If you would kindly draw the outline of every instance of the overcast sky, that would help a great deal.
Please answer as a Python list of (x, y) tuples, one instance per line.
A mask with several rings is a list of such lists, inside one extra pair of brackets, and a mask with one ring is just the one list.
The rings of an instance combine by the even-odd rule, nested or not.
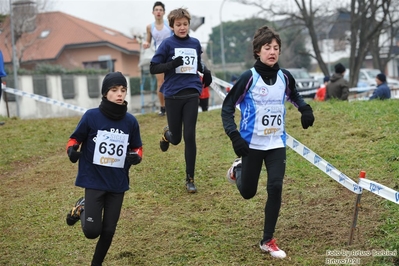
[[(147, 0), (52, 0), (50, 8), (54, 11), (60, 11), (89, 21), (94, 23), (108, 27), (126, 34), (130, 36), (131, 29), (134, 29), (135, 33), (142, 35), (145, 31), (145, 26), (155, 20), (152, 14), (152, 8), (155, 1)], [(172, 9), (183, 7), (187, 8), (191, 15), (201, 17), (205, 17), (205, 24), (201, 25), (195, 32), (191, 32), (190, 35), (197, 38), (202, 42), (207, 42), (212, 31), (212, 27), (220, 25), (220, 8), (222, 4), (223, 0), (188, 0), (184, 1), (170, 0), (164, 0), (166, 11), (165, 19)], [(251, 17), (257, 14), (258, 9), (252, 6), (247, 6), (234, 2), (234, 0), (224, 0), (221, 16), (223, 21), (236, 21)]]

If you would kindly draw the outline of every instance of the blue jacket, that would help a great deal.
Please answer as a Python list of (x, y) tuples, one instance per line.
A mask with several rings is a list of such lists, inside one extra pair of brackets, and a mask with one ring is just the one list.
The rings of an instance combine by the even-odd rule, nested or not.
[[(193, 38), (188, 36), (184, 38), (180, 38), (174, 35), (169, 37), (162, 41), (151, 61), (151, 64), (164, 64), (172, 61), (176, 55), (175, 54), (175, 50), (178, 48), (190, 48), (195, 50), (195, 54), (197, 61), (197, 70), (201, 72), (204, 71), (201, 64), (202, 60), (201, 59), (202, 48), (200, 43), (197, 38)], [(198, 73), (191, 74), (176, 73), (175, 67), (165, 72), (164, 81), (160, 89), (160, 90), (164, 95), (166, 97), (171, 97), (178, 93), (182, 90), (192, 88), (198, 90), (198, 95), (200, 95), (202, 91), (202, 84), (199, 77)], [(186, 56), (184, 60), (190, 61), (188, 57)], [(151, 65), (150, 70), (152, 74), (156, 74), (151, 71)]]
[(0, 77), (4, 77), (7, 76), (7, 75), (4, 68), (4, 62), (3, 55), (0, 49)]
[(79, 160), (79, 164), (78, 173), (76, 178), (75, 185), (80, 187), (118, 193), (123, 193), (129, 189), (129, 171), (130, 165), (125, 164), (124, 168), (117, 168), (102, 166), (93, 163), (93, 159), (98, 130), (113, 132), (120, 132), (129, 135), (129, 148), (137, 148), (142, 146), (138, 121), (132, 114), (128, 113), (120, 120), (113, 120), (107, 117), (101, 112), (99, 108), (93, 108), (84, 113), (75, 130), (70, 137), (75, 139), (82, 144), (81, 148), (82, 154)]
[(372, 95), (369, 99), (369, 100), (378, 99), (384, 100), (385, 99), (389, 99), (391, 98), (391, 94), (390, 89), (387, 84), (386, 82), (385, 82), (381, 84), (377, 86), (377, 87), (374, 91)]

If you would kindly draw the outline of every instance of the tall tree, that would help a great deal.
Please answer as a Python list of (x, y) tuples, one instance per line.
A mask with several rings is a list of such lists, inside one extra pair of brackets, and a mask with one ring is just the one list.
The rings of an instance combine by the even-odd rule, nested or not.
[[(389, 0), (351, 0), (350, 12), (351, 12), (350, 52), (349, 68), (351, 69), (350, 76), (350, 86), (354, 86), (358, 79), (359, 71), (370, 48), (372, 41), (375, 40), (381, 31), (386, 17), (388, 13), (387, 11), (391, 1)], [(378, 21), (375, 19), (378, 18)]]
[[(257, 28), (266, 25), (274, 28), (275, 27), (274, 23), (258, 18), (251, 18), (249, 19), (232, 22), (223, 22), (223, 26), (225, 50), (225, 57), (226, 63), (240, 63), (245, 62), (245, 67), (252, 67), (254, 60), (252, 45), (253, 36)], [(290, 67), (303, 67), (307, 68), (310, 64), (310, 60), (307, 53), (302, 53), (305, 49), (304, 44), (305, 43), (303, 34), (295, 34), (294, 29), (287, 29), (279, 32), (283, 41), (283, 48), (284, 52), (280, 58), (280, 62), (285, 68)], [(208, 58), (213, 58), (215, 64), (221, 64), (221, 55), (219, 51), (221, 51), (220, 32), (220, 26), (216, 26), (212, 30), (210, 37), (210, 41), (212, 42), (212, 50), (207, 49), (207, 54)]]
[[(296, 36), (303, 35), (308, 35), (312, 46), (302, 50), (299, 52), (304, 55), (305, 54), (316, 59), (322, 72), (327, 75), (330, 72), (322, 57), (319, 45), (319, 38), (326, 38), (327, 32), (321, 35), (320, 32), (321, 25), (315, 25), (315, 19), (317, 14), (323, 14), (325, 17), (333, 15), (333, 9), (329, 8), (335, 4), (329, 1), (329, 5), (325, 5), (322, 1), (317, 1), (316, 6), (312, 0), (307, 1), (305, 0), (298, 0), (281, 2), (277, 3), (270, 0), (237, 0), (244, 4), (256, 6), (261, 10), (260, 13), (267, 17), (276, 17), (281, 18), (276, 30), (281, 31), (285, 29), (289, 29), (294, 32)], [(331, 25), (331, 21), (322, 21), (326, 28)]]
[[(380, 31), (389, 12), (393, 0), (350, 0), (349, 8), (346, 1), (337, 1), (333, 2), (325, 0), (311, 1), (313, 0), (296, 0), (292, 1), (288, 0), (285, 4), (281, 2), (277, 3), (270, 0), (237, 0), (242, 3), (257, 6), (268, 17), (272, 16), (281, 17), (286, 20), (289, 27), (296, 27), (300, 33), (305, 30), (310, 38), (311, 48), (308, 50), (309, 54), (315, 58), (320, 68), (325, 75), (329, 74), (328, 68), (321, 55), (321, 50), (319, 46), (319, 40), (322, 38), (333, 38), (330, 34), (331, 27), (336, 26), (337, 21), (333, 18), (337, 18), (332, 14), (337, 13), (338, 8), (346, 8), (350, 14), (350, 27), (348, 35), (338, 36), (333, 36), (337, 39), (349, 41), (350, 47), (350, 58), (349, 62), (350, 74), (350, 87), (357, 83), (359, 70), (363, 64), (365, 58), (370, 47), (370, 43)], [(318, 33), (321, 25), (326, 29), (324, 36)]]
[(382, 28), (380, 32), (376, 34), (372, 41), (370, 45), (370, 52), (372, 56), (373, 64), (374, 67), (381, 70), (381, 72), (385, 73), (385, 70), (389, 61), (393, 59), (393, 57), (397, 55), (398, 46), (396, 44), (396, 40), (399, 34), (399, 0), (394, 0), (391, 4), (385, 21)]
[[(0, 1), (0, 11), (3, 15), (3, 22), (8, 20), (7, 24), (3, 23), (0, 25), (2, 33), (3, 31), (5, 35), (4, 39), (7, 49), (10, 54), (12, 53), (12, 45), (10, 23), (10, 3), (12, 4), (13, 12), (13, 18), (12, 20), (14, 32), (14, 40), (16, 48), (16, 57), (18, 58), (17, 67), (18, 70), (20, 62), (23, 56), (24, 52), (35, 40), (23, 41), (25, 42), (19, 41), (22, 38), (23, 34), (35, 30), (37, 21), (35, 22), (38, 13), (50, 9), (52, 4), (51, 0), (22, 1), (13, 1)], [(5, 24), (9, 28), (3, 28)]]
[[(226, 63), (233, 63), (253, 61), (253, 57), (252, 53), (249, 53), (248, 47), (252, 48), (252, 39), (256, 29), (263, 25), (268, 24), (267, 20), (256, 18), (253, 18), (244, 20), (232, 22), (233, 21), (226, 22), (222, 22), (223, 30), (223, 38)], [(215, 64), (221, 64), (221, 56), (220, 25), (212, 28), (212, 32), (209, 37), (212, 44), (212, 51), (207, 48), (207, 54), (208, 58), (213, 58)]]

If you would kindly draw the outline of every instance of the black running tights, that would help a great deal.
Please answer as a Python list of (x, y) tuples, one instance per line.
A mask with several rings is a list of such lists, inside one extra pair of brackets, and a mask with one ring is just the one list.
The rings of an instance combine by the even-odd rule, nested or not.
[(242, 157), (242, 172), (241, 177), (237, 181), (237, 186), (243, 198), (248, 199), (254, 197), (257, 191), (258, 183), (263, 163), (265, 163), (267, 172), (267, 185), (266, 187), (268, 196), (266, 202), (264, 210), (264, 216), (265, 214), (263, 241), (272, 238), (274, 233), (281, 205), (283, 180), (285, 174), (286, 160), (286, 148), (272, 149), (274, 150), (263, 151), (250, 149), (249, 155)]
[(194, 177), (195, 166), (197, 149), (196, 148), (196, 126), (198, 114), (198, 94), (190, 97), (184, 98), (165, 98), (166, 112), (169, 129), (171, 133), (169, 141), (172, 145), (177, 145), (181, 142), (182, 138), (182, 130), (185, 146), (185, 151), (186, 173), (193, 177)]
[(91, 265), (94, 266), (101, 266), (111, 244), (116, 229), (117, 223), (119, 219), (124, 196), (124, 193), (113, 193), (99, 190), (85, 189), (85, 205), (84, 210), (81, 215), (81, 223), (84, 234), (89, 239), (94, 239), (100, 236), (96, 246)]

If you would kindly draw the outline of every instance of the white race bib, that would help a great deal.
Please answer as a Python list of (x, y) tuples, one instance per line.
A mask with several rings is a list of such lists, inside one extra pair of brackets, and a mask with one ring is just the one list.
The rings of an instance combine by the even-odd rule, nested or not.
[(284, 106), (282, 105), (269, 105), (265, 106), (261, 106), (258, 110), (257, 119), (256, 124), (257, 122), (257, 135), (262, 136), (278, 136), (282, 134), (284, 126), (283, 124)]
[(126, 153), (128, 146), (128, 140), (129, 136), (128, 134), (112, 133), (111, 132), (98, 130), (97, 135), (94, 153), (93, 159), (93, 163), (98, 165), (117, 168), (123, 168), (125, 163)]
[(183, 58), (183, 65), (179, 66), (175, 69), (175, 73), (184, 74), (197, 74), (197, 63), (198, 59), (197, 54), (195, 49), (189, 48), (175, 48), (175, 57), (182, 56)]

